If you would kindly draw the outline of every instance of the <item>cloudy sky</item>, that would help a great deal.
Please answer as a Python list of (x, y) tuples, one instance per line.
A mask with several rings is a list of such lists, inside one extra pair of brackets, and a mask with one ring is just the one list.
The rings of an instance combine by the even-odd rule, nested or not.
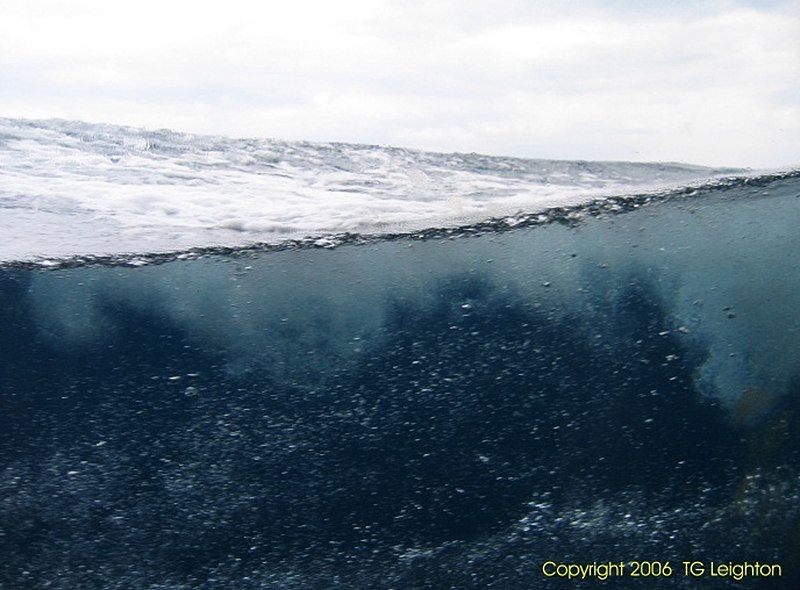
[(56, 117), (216, 134), (387, 144), (426, 149), (549, 158), (683, 161), (702, 164), (774, 167), (800, 164), (800, 0), (749, 2), (727, 0), (655, 2), (612, 0), (581, 1), (499, 0), (472, 2), (464, 0), (214, 1), (1, 0), (0, 5), (0, 116)]

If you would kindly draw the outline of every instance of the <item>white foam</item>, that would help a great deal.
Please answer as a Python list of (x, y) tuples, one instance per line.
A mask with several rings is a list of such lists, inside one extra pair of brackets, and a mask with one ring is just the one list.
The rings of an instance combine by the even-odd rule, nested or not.
[(56, 120), (36, 121), (0, 119), (0, 261), (66, 257), (72, 255), (171, 251), (197, 246), (245, 244), (349, 231), (374, 233), (475, 221), (520, 210), (531, 211), (555, 205), (572, 204), (601, 196), (651, 190), (741, 171), (684, 165), (537, 160), (491, 157), (472, 154), (437, 154), (399, 148), (341, 144), (319, 144), (258, 139), (235, 139)]
[[(744, 393), (755, 390), (779, 397), (795, 389), (800, 361), (800, 275), (794, 254), (800, 250), (800, 209), (796, 205), (798, 178), (774, 181), (767, 189), (746, 183), (690, 202), (668, 201), (624, 215), (592, 219), (578, 230), (557, 223), (529, 231), (504, 232), (466, 240), (386, 241), (364, 246), (321, 251), (308, 249), (242, 258), (217, 257), (138, 268), (102, 267), (32, 273), (26, 293), (43, 338), (72, 349), (99, 343), (114, 333), (108, 302), (171, 321), (206, 350), (223, 352), (230, 374), (237, 375), (256, 369), (303, 386), (316, 387), (332, 373), (376, 349), (393, 332), (387, 328), (398, 305), (423, 313), (449, 305), (454, 316), (481, 312), (481, 306), (513, 300), (554, 320), (570, 318), (575, 330), (586, 330), (585, 339), (612, 362), (654, 360), (641, 351), (627, 329), (619, 329), (620, 313), (635, 284), (645, 289), (664, 314), (664, 322), (650, 325), (651, 337), (673, 337), (703, 358), (694, 377), (700, 389), (733, 410)], [(488, 290), (477, 298), (441, 296), (441, 287), (471, 277)], [(658, 361), (668, 363), (678, 359), (667, 357)]]

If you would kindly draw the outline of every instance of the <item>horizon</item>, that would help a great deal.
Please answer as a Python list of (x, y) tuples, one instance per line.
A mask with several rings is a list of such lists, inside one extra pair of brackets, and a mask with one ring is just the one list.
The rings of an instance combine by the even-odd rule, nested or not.
[(664, 160), (623, 160), (601, 159), (576, 159), (516, 156), (474, 151), (441, 151), (410, 146), (375, 143), (360, 143), (332, 140), (287, 139), (280, 137), (249, 135), (240, 136), (221, 133), (200, 133), (167, 127), (150, 127), (139, 125), (130, 125), (105, 121), (93, 121), (60, 117), (35, 118), (19, 117), (11, 117), (0, 115), (0, 119), (44, 124), (51, 122), (103, 127), (112, 127), (146, 133), (165, 132), (201, 138), (217, 138), (233, 141), (258, 141), (293, 144), (327, 145), (401, 150), (414, 153), (447, 156), (451, 155), (483, 157), (493, 159), (502, 159), (526, 161), (559, 162), (571, 163), (582, 162), (604, 164), (636, 164), (671, 165), (690, 168), (694, 167), (720, 171), (728, 169), (732, 172), (765, 172), (792, 171), (800, 169), (800, 158), (797, 164), (776, 167), (716, 166), (686, 161)]
[(11, 118), (71, 120), (229, 137), (394, 146), (439, 153), (474, 153), (528, 159), (685, 163), (711, 167), (788, 168), (800, 163), (800, 1), (713, 0), (705, 3), (678, 2), (667, 6), (612, 0), (594, 0), (576, 5), (504, 0), (489, 7), (446, 0), (435, 3), (350, 0), (334, 6), (309, 0), (274, 7), (246, 0), (232, 0), (222, 7), (212, 2), (175, 2), (165, 6), (155, 0), (110, 5), (94, 0), (37, 3), (10, 0), (0, 12), (0, 77), (7, 81), (0, 90), (0, 113)]

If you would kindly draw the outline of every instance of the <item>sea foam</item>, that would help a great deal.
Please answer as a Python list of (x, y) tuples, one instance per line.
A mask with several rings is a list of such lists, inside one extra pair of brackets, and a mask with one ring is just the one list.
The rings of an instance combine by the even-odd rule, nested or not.
[(745, 171), (728, 168), (708, 168), (683, 164), (533, 160), (466, 154), (440, 154), (393, 147), (331, 143), (290, 142), (264, 139), (235, 139), (57, 120), (35, 121), (0, 118), (0, 253), (0, 262), (87, 255), (161, 252), (216, 245), (234, 246), (343, 232), (384, 233), (473, 222), (497, 216), (583, 202), (603, 196), (647, 192)]

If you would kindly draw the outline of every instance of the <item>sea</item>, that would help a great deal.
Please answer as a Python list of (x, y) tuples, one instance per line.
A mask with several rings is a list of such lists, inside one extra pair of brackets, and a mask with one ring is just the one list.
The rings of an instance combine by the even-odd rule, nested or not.
[(0, 588), (5, 589), (645, 589), (800, 588), (800, 170), (757, 170), (664, 163), (561, 161), (434, 153), (384, 146), (226, 138), (59, 120), (0, 119)]

